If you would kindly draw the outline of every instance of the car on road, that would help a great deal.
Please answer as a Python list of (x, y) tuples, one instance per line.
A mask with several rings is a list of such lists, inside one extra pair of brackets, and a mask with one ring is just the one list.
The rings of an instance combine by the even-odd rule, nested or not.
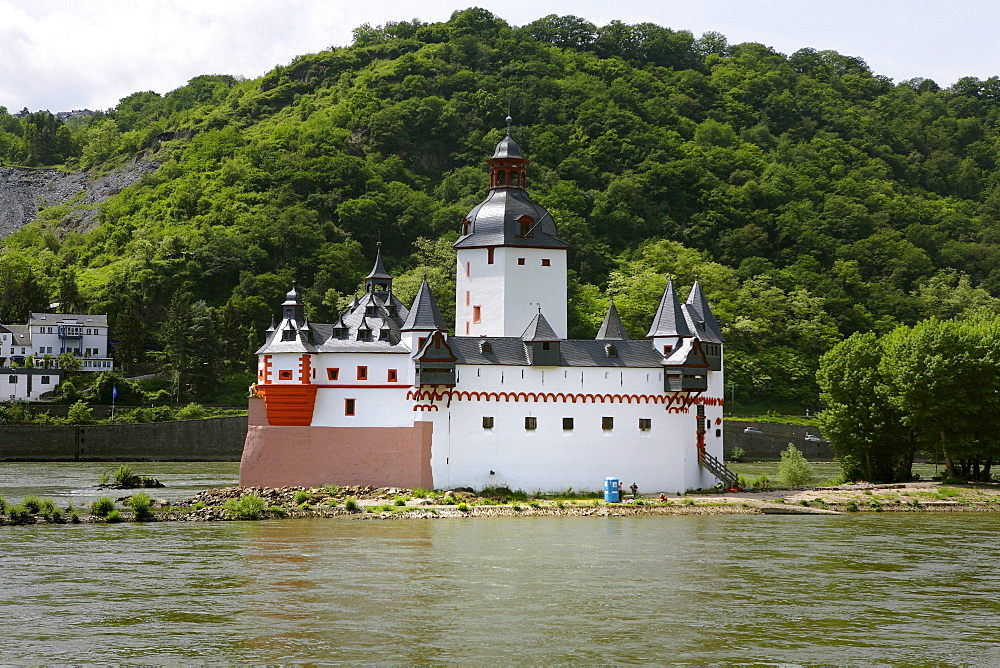
[(822, 440), (823, 439), (819, 436), (814, 434), (808, 434), (805, 436), (805, 440), (811, 442), (821, 442)]
[(762, 435), (764, 433), (759, 429), (752, 426), (747, 426), (743, 431), (743, 433), (748, 434), (758, 435)]

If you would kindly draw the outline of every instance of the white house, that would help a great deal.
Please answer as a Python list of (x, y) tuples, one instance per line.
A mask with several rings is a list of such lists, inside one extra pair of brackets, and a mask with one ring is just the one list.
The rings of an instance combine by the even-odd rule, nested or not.
[(409, 308), (397, 299), (379, 253), (363, 294), (332, 324), (309, 323), (295, 288), (286, 295), (280, 323), (271, 326), (259, 355), (258, 370), (240, 476), (242, 486), (349, 484), (436, 488), (502, 486), (530, 491), (595, 490), (611, 475), (644, 490), (674, 492), (735, 482), (722, 464), (723, 337), (697, 281), (682, 305), (670, 281), (644, 340), (630, 340), (612, 303), (595, 340), (567, 340), (566, 243), (560, 239), (553, 218), (526, 193), (527, 160), (508, 130), (490, 160), (490, 193), (462, 221), (456, 248), (456, 335), (450, 337), (426, 280)]
[(100, 371), (113, 369), (113, 361), (109, 355), (108, 345), (109, 329), (106, 315), (89, 315), (42, 313), (29, 313), (28, 325), (3, 325), (6, 335), (0, 332), (0, 365), (23, 362), (29, 356), (33, 357), (37, 367), (43, 365), (47, 357), (52, 360), (50, 366), (55, 367), (54, 361), (61, 353), (70, 353), (79, 358), (84, 371)]

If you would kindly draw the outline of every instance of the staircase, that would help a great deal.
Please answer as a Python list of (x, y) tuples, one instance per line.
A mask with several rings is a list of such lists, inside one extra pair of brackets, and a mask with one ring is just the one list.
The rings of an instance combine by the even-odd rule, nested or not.
[(723, 462), (708, 453), (703, 449), (699, 449), (699, 463), (716, 477), (722, 483), (725, 488), (729, 489), (738, 487), (738, 475), (727, 468)]

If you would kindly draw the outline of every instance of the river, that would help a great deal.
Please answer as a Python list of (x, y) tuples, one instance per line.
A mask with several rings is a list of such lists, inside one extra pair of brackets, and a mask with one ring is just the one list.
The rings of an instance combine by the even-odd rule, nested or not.
[(1000, 626), (999, 513), (903, 514), (831, 516), (676, 516), (372, 521), (345, 519), (236, 522), (0, 527), (0, 608), (3, 612), (0, 657), (3, 663), (528, 663), (880, 663), (913, 664), (1000, 663), (995, 629)]

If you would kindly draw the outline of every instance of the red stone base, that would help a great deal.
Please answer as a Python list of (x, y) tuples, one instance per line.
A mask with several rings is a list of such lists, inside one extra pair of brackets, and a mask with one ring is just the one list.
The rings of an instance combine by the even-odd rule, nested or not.
[(273, 487), (292, 486), (314, 487), (329, 484), (432, 489), (431, 448), (432, 422), (417, 422), (411, 427), (290, 427), (254, 425), (251, 420), (246, 439), (240, 469), (240, 485)]

